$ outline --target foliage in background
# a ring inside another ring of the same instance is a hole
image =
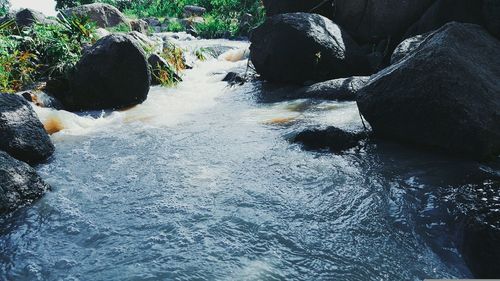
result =
[[[0,0],[0,16],[3,16],[8,13],[10,8],[10,4],[9,0]]]
[[[129,16],[135,18],[145,18],[149,17],[166,18],[170,17],[179,18],[183,18],[183,10],[186,5],[198,5],[206,8],[205,23],[195,25],[196,30],[200,36],[206,38],[229,37],[244,35],[248,35],[249,30],[262,22],[265,16],[261,0],[96,0],[57,0],[57,7],[60,8],[74,6],[91,2],[101,2],[110,4],[115,6]],[[173,22],[168,28],[169,31],[181,31],[184,27],[177,22]],[[251,14],[251,17],[246,16]]]
[[[51,78],[57,78],[66,77],[81,57],[82,47],[82,43],[93,43],[93,35],[94,25],[89,22],[88,19],[74,18],[67,18],[63,17],[58,24],[35,24],[22,30],[17,27],[14,20],[0,26],[0,92],[13,92],[18,91],[36,81],[45,80]]]

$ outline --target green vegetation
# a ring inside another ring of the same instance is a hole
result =
[[[0,0],[0,17],[3,16],[8,13],[10,7],[10,3],[9,0]]]
[[[71,70],[78,61],[81,55],[83,43],[93,43],[93,35],[94,25],[89,22],[88,19],[72,18],[71,19],[63,18],[56,24],[34,24],[33,26],[19,29],[13,20],[0,25],[0,92],[13,92],[18,91],[36,81],[46,80],[52,78],[59,78],[66,77]]]
[[[131,31],[132,31],[130,26],[129,25],[124,23],[121,23],[113,27],[109,28],[107,28],[107,30],[113,33],[127,33]]]
[[[205,22],[194,24],[193,28],[201,37],[208,38],[231,37],[248,35],[249,30],[264,20],[264,10],[260,0],[136,0],[132,1],[128,0],[57,0],[57,7],[62,8],[74,6],[91,2],[101,2],[110,4],[115,6],[129,16],[133,18],[139,18],[156,17],[161,19],[166,18],[183,18],[183,10],[186,5],[197,5],[207,8],[207,13],[203,16]],[[168,31],[179,31],[184,30],[184,26],[178,21],[172,21],[167,28]]]

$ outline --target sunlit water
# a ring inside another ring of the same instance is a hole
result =
[[[64,129],[52,137],[57,149],[52,161],[37,168],[40,173],[54,188],[42,200],[0,221],[0,280],[419,280],[429,277],[471,277],[470,273],[455,245],[460,221],[477,210],[478,202],[484,202],[488,212],[494,212],[498,205],[499,170],[496,164],[489,165],[436,156],[388,143],[370,143],[339,155],[323,152],[309,152],[288,141],[291,135],[307,127],[333,125],[356,130],[362,127],[355,104],[304,100],[267,103],[262,99],[259,82],[231,87],[221,80],[229,69],[246,69],[246,60],[231,62],[222,57],[195,63],[194,69],[186,72],[183,83],[172,89],[153,88],[146,103],[125,111],[76,115],[72,113],[36,108],[42,120],[59,119]],[[196,44],[225,44],[235,49],[248,48],[246,42],[196,41],[183,46],[193,49]]]

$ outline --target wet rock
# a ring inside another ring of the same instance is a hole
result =
[[[30,26],[36,23],[48,23],[48,21],[45,16],[41,13],[37,11],[30,9],[23,9],[18,12],[17,12],[15,16],[16,22],[19,27],[25,27]]]
[[[297,99],[302,98],[313,98],[329,100],[346,101],[355,101],[357,97],[357,93],[361,88],[365,86],[368,81],[370,77],[366,76],[357,76],[355,77],[343,78],[325,81],[308,86],[302,88],[290,94],[292,97]]]
[[[127,35],[117,34],[112,34],[101,39],[87,52],[77,64],[69,82],[70,90],[67,94],[61,96],[57,96],[66,107],[71,110],[95,110],[127,107],[141,103],[146,99],[149,91],[150,81],[150,72],[144,51],[136,43],[134,39]]]
[[[301,84],[307,81],[320,81],[356,75],[363,75],[370,72],[367,62],[358,45],[337,25],[325,17],[316,14],[294,13],[277,15],[267,19],[264,23],[252,32],[251,41],[251,60],[257,71],[264,79],[273,82],[295,83]]]
[[[184,17],[188,18],[191,17],[200,17],[206,12],[206,8],[198,6],[190,5],[188,5],[184,7]]]
[[[465,224],[462,244],[460,245],[460,249],[465,261],[469,268],[476,278],[487,279],[492,279],[500,277],[500,268],[497,263],[500,259],[500,228],[492,224],[482,220],[480,214],[467,220]],[[497,225],[500,218],[497,217],[495,222]]]
[[[13,157],[22,161],[32,164],[43,162],[51,156],[54,151],[54,147],[42,124],[28,102],[22,96],[11,94],[0,94],[0,149],[8,153]]]
[[[235,72],[230,72],[226,74],[222,81],[227,82],[231,85],[243,85],[246,81],[245,77],[239,73]]]
[[[161,79],[164,74],[169,73],[166,75],[172,75],[174,80],[179,82],[183,80],[174,72],[172,67],[170,65],[165,59],[160,56],[156,54],[153,54],[148,58],[148,62],[151,68],[151,85],[159,85],[162,83]]]
[[[329,127],[325,129],[308,129],[296,135],[292,140],[293,142],[301,144],[306,150],[322,150],[327,149],[333,152],[339,152],[358,146],[362,140],[367,139],[367,134],[363,132],[350,132],[334,127]]]
[[[409,38],[400,43],[396,48],[393,53],[391,57],[391,64],[392,64],[396,63],[402,59],[408,54],[415,50],[424,40],[424,39],[428,37],[429,34],[425,34],[423,35],[419,35],[412,37]]]
[[[96,23],[98,27],[104,28],[118,26],[116,25],[122,24],[129,25],[128,21],[124,15],[116,8],[112,5],[100,3],[93,3],[95,4],[90,4],[78,6],[73,8],[67,9],[64,12],[65,15],[70,16],[75,15],[83,17],[87,17]]]
[[[143,34],[147,34],[149,30],[149,26],[147,22],[143,20],[139,19],[138,20],[134,20],[130,21],[131,28],[134,32],[135,31],[139,32]]]
[[[403,142],[437,148],[454,153],[464,154],[477,159],[484,159],[497,156],[500,152],[500,82],[500,41],[496,39],[480,26],[468,24],[449,23],[431,35],[405,59],[372,76],[368,84],[359,91],[358,105],[361,112],[379,136]]]
[[[16,210],[18,208],[31,203],[40,198],[44,193],[50,189],[50,186],[43,181],[37,174],[35,170],[27,164],[13,158],[3,151],[0,151],[0,215]]]

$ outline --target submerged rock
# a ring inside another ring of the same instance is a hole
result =
[[[500,152],[500,51],[500,42],[479,26],[469,24],[449,23],[431,35],[409,55],[399,62],[372,76],[370,81],[359,93],[358,105],[361,112],[373,128],[374,132],[379,136],[403,142],[438,148],[454,153],[466,154],[474,158],[483,159],[497,156]]]
[[[363,132],[350,132],[334,127],[329,127],[325,129],[308,129],[296,135],[292,140],[293,142],[302,144],[305,149],[310,150],[320,150],[327,149],[333,152],[339,152],[358,146],[361,141],[367,138],[367,134]]]
[[[94,110],[126,107],[142,103],[147,97],[149,91],[150,81],[150,72],[144,51],[134,42],[136,41],[127,35],[114,34],[105,37],[96,42],[96,44],[86,52],[76,66],[69,82],[70,86],[70,91],[66,94],[58,97],[66,108],[73,110]]]
[[[43,181],[37,174],[35,170],[27,164],[13,158],[3,151],[0,151],[0,215],[11,212],[24,205],[29,204],[38,199],[47,191],[50,189],[50,186]]]
[[[116,8],[112,5],[100,3],[91,4],[83,5],[68,9],[64,10],[64,14],[67,16],[71,16],[76,15],[82,17],[87,17],[96,23],[98,27],[104,28],[118,26],[116,25],[122,24],[129,25],[129,23],[125,16]]]
[[[226,74],[222,81],[227,82],[231,85],[243,85],[246,81],[246,79],[243,74],[242,76],[240,73],[234,72],[230,72]]]
[[[8,153],[13,157],[25,162],[32,164],[43,162],[51,156],[54,151],[54,147],[42,124],[34,111],[27,101],[22,96],[11,94],[0,94],[0,149]]]
[[[295,92],[291,92],[290,96],[294,98],[315,98],[328,100],[347,101],[355,101],[357,97],[357,92],[367,83],[370,78],[369,76],[357,76],[355,77],[343,78],[325,81],[308,86],[302,88]]]
[[[307,81],[323,81],[331,79],[369,73],[368,64],[359,47],[340,27],[325,17],[316,14],[295,13],[277,15],[267,19],[264,23],[253,31],[251,38],[251,60],[257,71],[264,79],[274,82],[297,83],[301,84]]]

